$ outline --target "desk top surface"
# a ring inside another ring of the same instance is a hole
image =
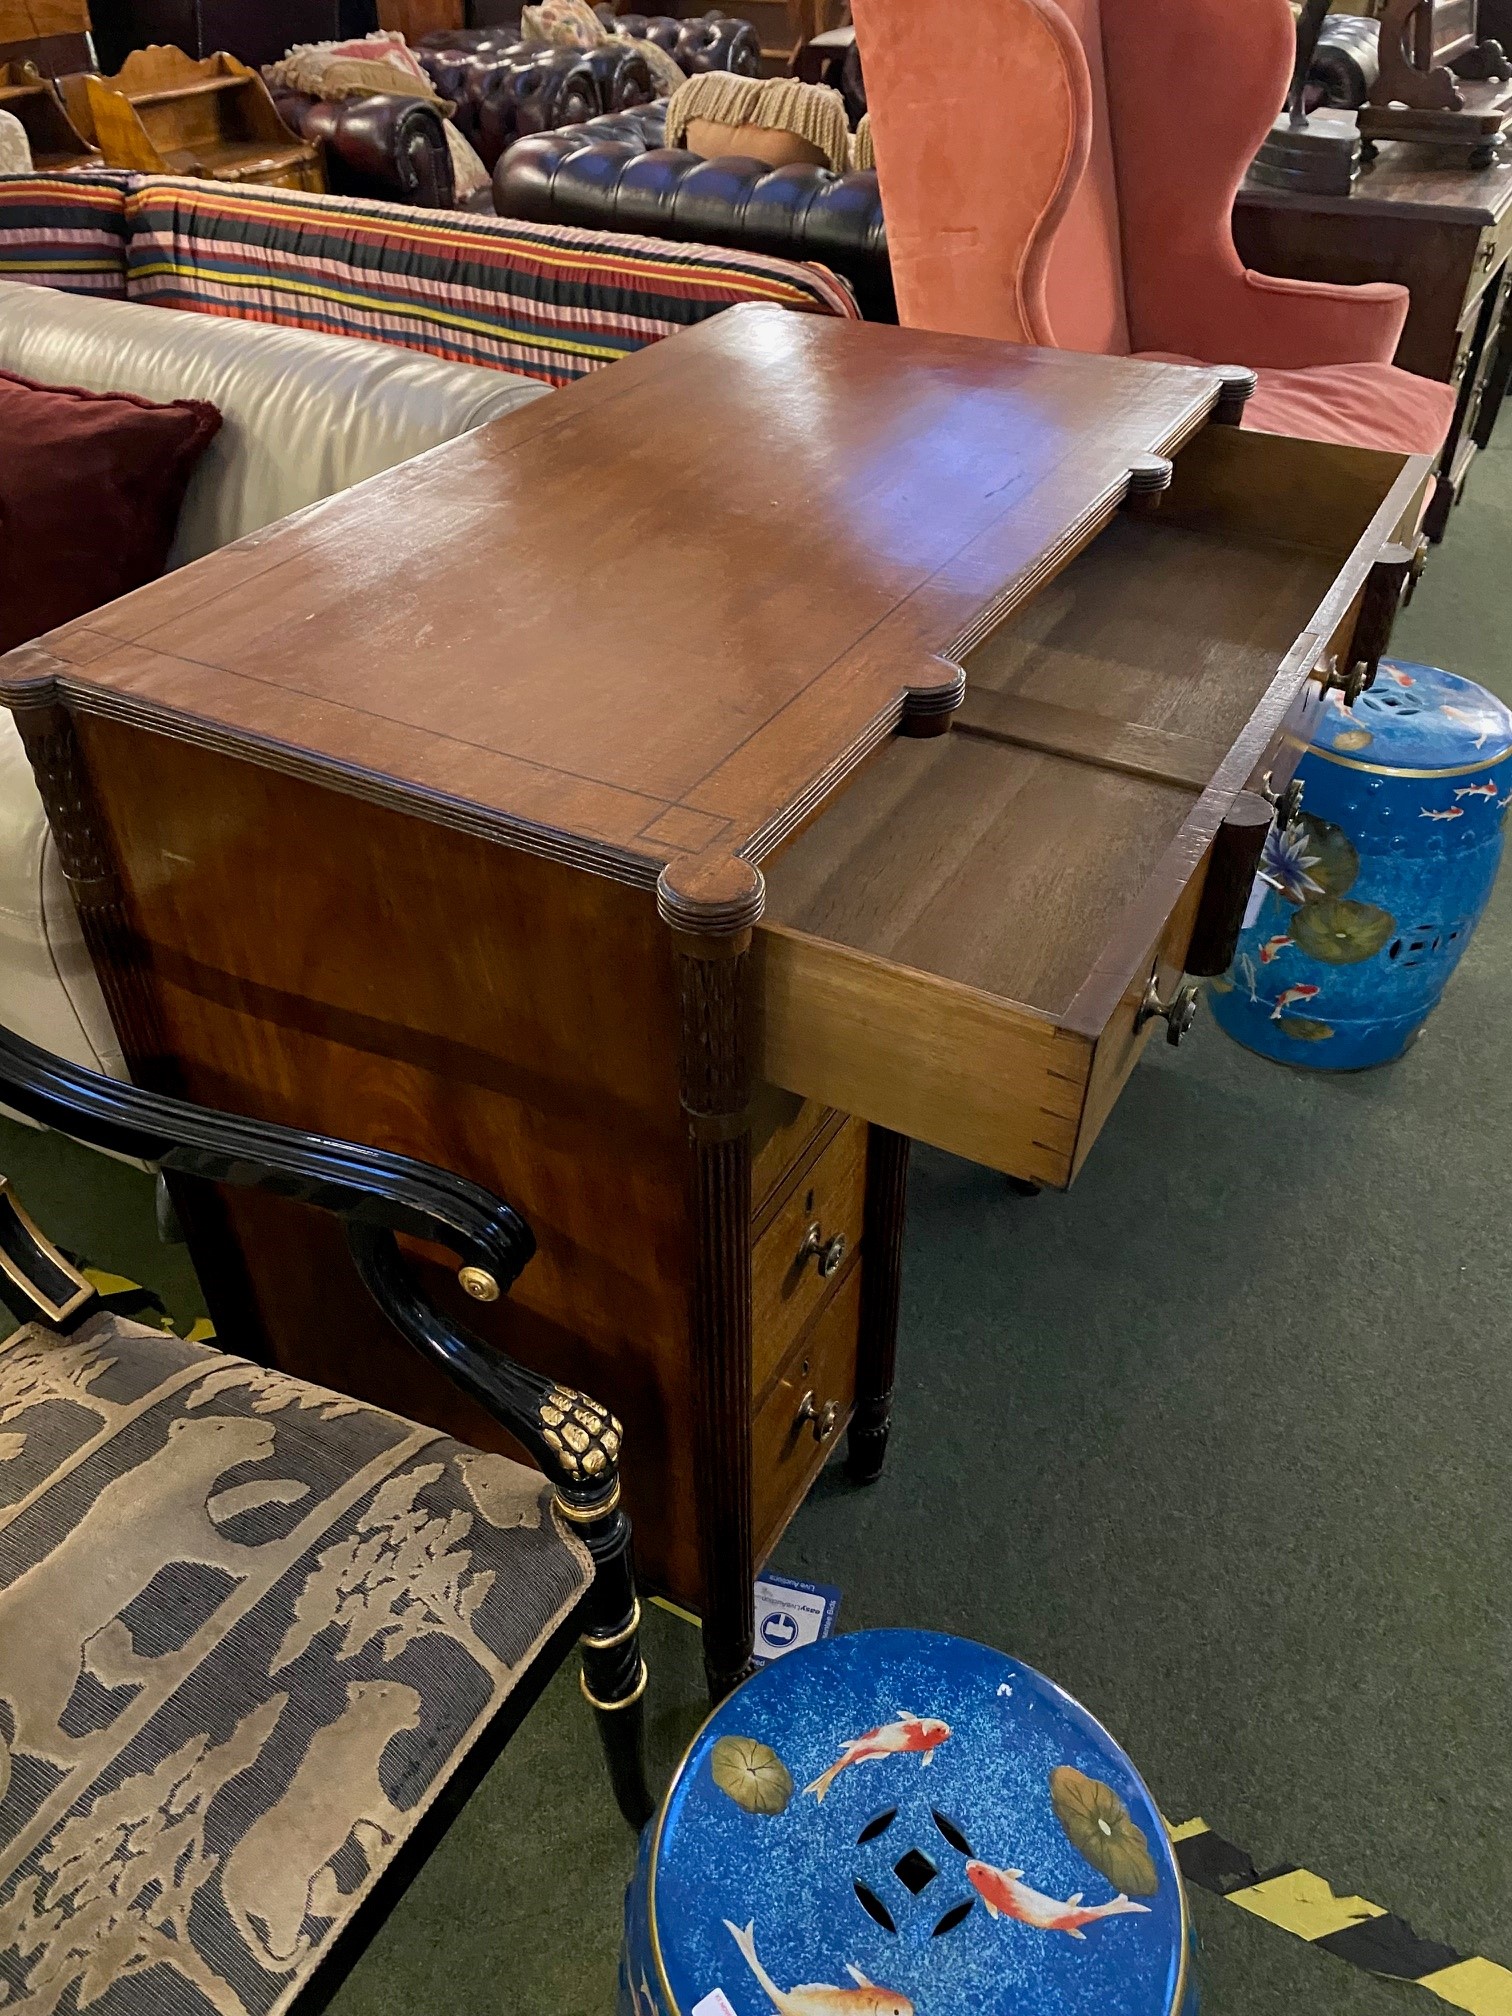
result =
[[[1383,139],[1376,159],[1365,163],[1352,192],[1347,197],[1275,189],[1247,183],[1241,186],[1237,200],[1243,206],[1306,209],[1329,214],[1414,216],[1430,223],[1460,218],[1486,225],[1497,225],[1512,207],[1512,153],[1486,169],[1470,170],[1435,148]]]
[[[1212,372],[1009,346],[752,307],[731,311],[152,584],[0,660],[0,699],[25,705],[56,697],[382,801],[660,891],[668,920],[711,931],[738,928],[761,911],[759,864],[909,712],[947,711],[959,694],[963,652],[1079,551],[1119,506],[1138,458],[1171,452],[1206,421],[1220,384]]]

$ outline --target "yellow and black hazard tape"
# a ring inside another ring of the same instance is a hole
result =
[[[1447,1945],[1420,1937],[1402,1918],[1358,1896],[1336,1896],[1325,1879],[1290,1864],[1260,1872],[1246,1852],[1220,1837],[1199,1817],[1169,1829],[1186,1882],[1212,1893],[1377,1977],[1417,1984],[1447,2005],[1475,2016],[1512,2016],[1512,1970],[1480,1957],[1465,1957]]]

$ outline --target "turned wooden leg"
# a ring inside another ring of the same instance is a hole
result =
[[[626,1821],[639,1833],[655,1809],[646,1771],[644,1713],[647,1672],[640,1644],[641,1612],[633,1575],[630,1526],[616,1499],[608,1513],[588,1522],[570,1505],[565,1508],[594,1559],[595,1579],[583,1606],[581,1687],[595,1713],[615,1799]]]
[[[864,1258],[855,1408],[848,1436],[847,1471],[854,1482],[871,1483],[880,1473],[888,1444],[895,1372],[910,1141],[906,1137],[874,1125],[869,1129],[863,1243]]]
[[[691,1368],[697,1440],[695,1463],[701,1563],[704,1662],[711,1699],[717,1703],[753,1671],[754,1577],[752,1427],[751,1155],[752,1023],[751,924],[760,913],[764,885],[745,863],[724,861],[713,884],[701,881],[696,864],[678,881],[670,868],[663,873],[658,893],[661,915],[672,927],[680,1012],[680,1094],[688,1128],[695,1254]],[[702,917],[718,917],[720,929],[698,928]]]

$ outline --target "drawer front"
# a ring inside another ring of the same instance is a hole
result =
[[[846,1264],[859,1247],[863,1220],[867,1129],[864,1122],[849,1119],[810,1164],[801,1167],[787,1197],[776,1208],[755,1242],[752,1260],[753,1322],[753,1385],[758,1404],[802,1329],[833,1289]]]
[[[1478,289],[1486,277],[1494,273],[1512,257],[1512,207],[1497,224],[1486,228],[1480,240],[1472,278],[1472,287]]]
[[[1029,1180],[1056,1186],[1069,1182],[1093,1045],[1058,1028],[1053,1021],[982,992],[797,933],[767,926],[756,938],[765,1011],[763,1065],[768,1074],[898,1132]]]
[[[768,1084],[759,1087],[753,1102],[752,1131],[752,1183],[753,1221],[763,1221],[774,1199],[786,1185],[800,1160],[804,1159],[820,1129],[831,1119],[831,1110],[824,1102],[810,1100]]]
[[[855,1260],[826,1307],[795,1350],[753,1422],[753,1473],[757,1560],[765,1557],[817,1473],[839,1442],[850,1419],[854,1401],[862,1268]]]

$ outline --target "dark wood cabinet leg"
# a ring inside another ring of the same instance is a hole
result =
[[[751,1150],[752,1014],[749,928],[732,902],[734,928],[717,933],[688,930],[690,908],[664,875],[660,895],[661,914],[672,924],[680,1009],[680,1089],[691,1153],[692,1221],[696,1248],[692,1326],[693,1412],[696,1432],[695,1469],[702,1560],[704,1664],[711,1698],[717,1703],[753,1671],[754,1577],[752,1434]],[[759,914],[761,880],[749,869],[753,913]]]
[[[1474,436],[1479,449],[1489,448],[1500,411],[1512,382],[1512,288],[1504,284],[1504,303],[1495,354],[1489,366],[1476,414]]]
[[[880,1474],[888,1445],[895,1373],[910,1140],[875,1125],[869,1129],[863,1243],[863,1272],[855,1408],[848,1436],[846,1469],[853,1482],[870,1483]]]

